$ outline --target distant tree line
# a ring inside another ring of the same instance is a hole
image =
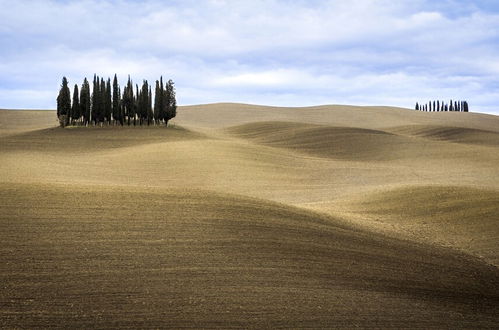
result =
[[[85,77],[80,91],[75,83],[72,101],[67,79],[63,77],[61,87],[57,99],[57,116],[62,127],[69,125],[89,126],[106,125],[167,125],[169,120],[176,116],[176,94],[173,80],[170,80],[164,84],[161,76],[155,83],[154,104],[152,98],[152,87],[144,79],[140,90],[138,84],[134,85],[129,76],[122,93],[115,73],[112,85],[110,77],[106,80],[94,74],[93,84],[91,93],[89,83]]]
[[[449,103],[444,103],[444,101],[440,101],[430,101],[425,104],[420,104],[417,102],[415,106],[415,110],[424,111],[450,111],[465,112],[469,112],[469,109],[467,101],[452,101],[451,99]]]

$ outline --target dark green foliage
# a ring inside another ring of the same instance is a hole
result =
[[[176,100],[176,94],[174,84],[172,80],[169,80],[167,84],[165,93],[166,95],[165,99],[167,104],[167,110],[165,116],[165,125],[167,125],[169,120],[170,120],[176,116],[176,107],[177,109]]]
[[[124,116],[125,114],[127,120],[127,124],[130,125],[131,124],[131,120],[133,116],[133,85],[129,75],[128,79],[127,84],[123,92],[122,106],[123,108]]]
[[[140,91],[137,90],[137,104],[140,124],[142,125],[144,123],[148,120],[148,114],[149,100],[148,102],[149,89],[148,84],[146,80],[144,80],[143,83],[142,87]]]
[[[112,95],[110,78],[109,77],[105,85],[104,104],[104,112],[105,122],[106,120],[109,125],[111,123],[112,117]]]
[[[148,103],[148,116],[147,114],[148,120],[148,125],[149,125],[153,122],[154,116],[152,105],[152,91],[150,86],[149,85]]]
[[[90,98],[90,87],[86,77],[85,77],[80,93],[80,101],[81,113],[83,117],[83,125],[88,125],[90,122],[91,96]]]
[[[135,117],[134,118],[134,125],[136,125],[137,121],[137,119],[140,119],[139,99],[139,93],[138,84],[136,84],[136,91],[135,96],[133,99],[133,105]]]
[[[99,100],[100,104],[99,119],[99,123],[103,123],[105,121],[106,117],[106,84],[104,78],[101,78],[100,85],[100,91]]]
[[[79,120],[81,115],[80,116],[80,111],[79,96],[78,85],[76,84],[75,83],[73,95],[73,100],[70,117],[70,122],[73,123]]]
[[[94,74],[92,90],[91,94],[89,83],[85,77],[80,92],[75,84],[72,105],[67,80],[64,76],[57,100],[57,115],[62,120],[60,125],[75,124],[88,125],[92,123],[96,125],[104,123],[111,124],[131,125],[133,120],[133,125],[154,124],[158,125],[164,123],[166,127],[169,120],[175,117],[177,107],[174,83],[170,79],[164,86],[162,77],[156,82],[153,105],[153,98],[152,87],[145,79],[141,88],[135,83],[135,92],[133,83],[129,75],[127,83],[122,92],[118,83],[117,75],[115,73],[112,85],[110,77],[106,80]],[[419,110],[422,107],[418,105]]]
[[[58,95],[57,100],[57,115],[61,125],[63,127],[67,125],[69,120],[69,116],[71,109],[71,98],[67,78],[63,76],[61,88]]]
[[[160,88],[159,82],[160,81],[156,80],[155,90],[154,107],[154,120],[156,124],[158,124],[160,120],[160,108],[161,110],[160,100],[162,96],[162,94]]]
[[[468,112],[468,105],[467,101],[454,101],[450,100],[449,104],[446,104],[442,101],[436,100],[438,101],[431,101],[424,105],[417,102],[416,103],[415,109],[421,111],[449,111],[464,112]]]
[[[117,79],[117,75],[115,74],[113,81],[112,105],[112,116],[115,122],[119,122],[122,126],[123,125],[123,121],[121,117],[121,113],[120,100],[121,97],[118,83]]]
[[[91,107],[91,121],[96,125],[98,121],[99,113],[99,102],[100,104],[99,98],[100,90],[99,83],[99,79],[94,73],[93,86],[92,96]]]

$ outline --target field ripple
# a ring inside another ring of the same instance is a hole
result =
[[[375,324],[380,327],[476,327],[497,325],[497,305],[499,301],[499,270],[450,251],[377,235],[345,225],[341,221],[296,208],[255,199],[200,190],[123,189],[86,186],[16,184],[0,186],[1,224],[1,325],[5,327],[152,327],[230,327],[369,327]]]

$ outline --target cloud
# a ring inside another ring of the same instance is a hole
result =
[[[167,1],[95,0],[73,1],[0,1],[0,107],[55,107],[54,97],[63,74],[73,83],[81,83],[84,76],[91,77],[94,72],[106,77],[118,73],[122,83],[130,73],[136,82],[146,79],[153,81],[161,75],[175,80],[180,104],[187,104],[227,101],[296,106],[324,103],[385,104],[410,107],[417,101],[430,99],[467,98],[474,110],[499,113],[496,95],[499,83],[499,7],[485,1],[454,2],[366,0],[312,1],[269,0],[241,1]]]

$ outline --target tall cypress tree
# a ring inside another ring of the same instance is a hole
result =
[[[122,124],[122,120],[120,117],[120,93],[117,79],[117,75],[115,74],[113,81],[113,85],[112,106],[112,115],[115,122],[118,121]]]
[[[159,99],[161,96],[161,92],[159,86],[159,82],[160,81],[156,80],[155,89],[154,108],[154,119],[156,124],[160,123],[159,122],[160,107],[159,103],[160,103]]]
[[[106,121],[108,125],[110,125],[112,117],[112,95],[110,78],[108,78],[105,84],[104,95],[104,121]]]
[[[133,105],[134,124],[134,127],[137,123],[137,117],[141,116],[140,115],[138,103],[139,97],[139,93],[138,84],[135,84],[136,90],[135,96],[132,95]]]
[[[58,95],[57,100],[57,115],[59,120],[62,127],[64,127],[68,124],[69,116],[71,109],[71,98],[67,78],[63,76],[61,88]]]
[[[125,115],[124,110],[124,104],[120,96],[119,101],[119,120],[121,125],[123,126],[124,124]],[[121,89],[118,85],[118,95],[123,95],[121,93]]]
[[[70,117],[71,123],[75,124],[73,123],[78,120],[79,120],[80,116],[80,107],[79,96],[78,85],[76,84],[75,83],[73,95],[73,99],[71,113]]]
[[[102,123],[106,120],[106,93],[107,95],[106,88],[106,83],[104,79],[105,78],[101,78],[100,85],[99,102],[100,100],[100,111],[99,122]]]
[[[177,107],[176,100],[176,94],[174,84],[174,82],[170,79],[167,84],[166,89],[166,93],[167,97],[166,98],[168,106],[167,107],[166,117],[165,122],[166,127],[168,122],[168,121],[175,117],[176,117],[176,111]]]
[[[93,84],[91,108],[91,121],[95,124],[93,125],[97,125],[99,113],[99,95],[100,91],[99,82],[99,78],[94,74]]]
[[[152,91],[151,86],[149,86],[148,103],[148,125],[150,125],[152,123],[154,115],[152,105]]]
[[[84,80],[80,93],[80,99],[81,113],[83,117],[83,125],[87,126],[90,122],[90,116],[91,112],[90,111],[91,107],[90,88],[87,78],[84,78]]]
[[[162,77],[161,75],[160,80],[160,89],[159,108],[160,112],[159,115],[159,119],[160,121],[164,121],[166,120],[166,116],[167,106],[168,106],[165,94],[165,90]]]

